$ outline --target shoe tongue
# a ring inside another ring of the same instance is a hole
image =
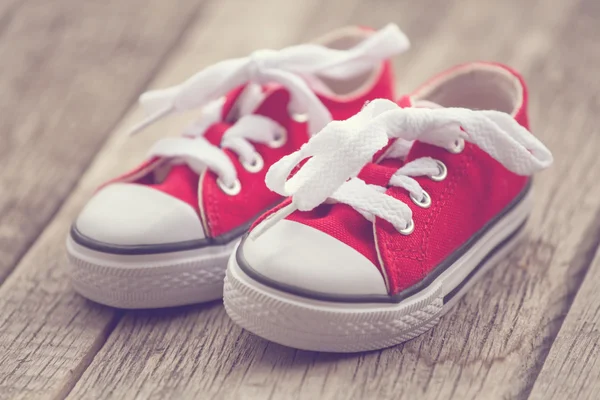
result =
[[[265,85],[263,88],[263,99],[254,110],[254,114],[263,115],[273,120],[283,126],[287,126],[288,114],[288,104],[290,100],[290,94],[288,90],[279,85]]]
[[[359,172],[358,177],[367,183],[379,186],[386,186],[394,173],[403,166],[403,161],[399,159],[386,159],[378,163],[369,163]]]
[[[222,113],[221,118],[223,122],[219,122],[212,125],[204,132],[203,137],[212,144],[218,146],[224,133],[230,125],[224,121],[228,120],[227,116],[234,112],[246,88],[246,84],[236,88],[231,91],[225,96],[225,100],[222,107]]]
[[[408,108],[413,107],[413,101],[410,96],[406,95],[402,96],[395,102],[402,108]]]
[[[270,118],[285,126],[285,119],[287,115],[287,105],[290,99],[289,92],[280,86],[270,85],[261,86],[248,84],[240,87],[231,92],[227,95],[223,109],[223,121],[234,121],[244,115],[253,114],[263,115]],[[213,145],[219,146],[223,136],[226,131],[232,122],[222,122],[215,124],[207,129],[203,136]]]
[[[149,185],[154,188],[186,202],[191,205],[196,209],[198,208],[198,196],[197,192],[198,180],[198,175],[186,165],[174,165],[160,183]],[[289,91],[279,86],[266,85],[262,89],[262,99],[258,96],[258,104],[254,106],[254,113],[266,116],[285,126],[287,115],[287,105],[290,99]],[[243,96],[248,87],[241,87],[231,92],[227,97],[223,108],[224,116],[233,116],[232,114],[239,113],[240,102],[244,101]],[[203,136],[214,145],[218,146],[225,132],[230,125],[224,121],[213,125],[207,129]]]

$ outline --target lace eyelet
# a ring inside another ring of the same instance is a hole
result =
[[[398,230],[399,233],[403,235],[409,235],[413,232],[415,227],[414,222],[411,218],[406,227],[403,229]]]
[[[277,133],[278,134],[274,137],[275,138],[266,144],[271,148],[279,148],[285,145],[287,141],[287,134],[285,131],[281,131]]]
[[[297,122],[298,123],[306,123],[308,120],[308,114],[304,113],[292,113],[291,117],[293,121]]]
[[[240,161],[245,170],[251,173],[255,173],[259,172],[263,169],[264,165],[264,161],[260,154],[256,153],[253,158],[251,162],[246,162],[242,160]]]
[[[464,150],[465,146],[465,142],[463,138],[459,138],[455,140],[452,147],[447,149],[450,152],[454,154],[456,154],[460,153]]]
[[[414,204],[415,204],[422,208],[428,208],[430,207],[432,202],[431,198],[427,192],[423,190],[423,198],[419,200],[420,199],[416,199],[411,193],[410,197]]]
[[[217,178],[217,183],[220,189],[226,194],[230,196],[234,196],[240,193],[241,189],[241,182],[237,179],[235,180],[231,186],[226,185],[220,178]]]
[[[432,180],[437,182],[442,181],[447,177],[447,168],[445,164],[441,161],[437,160],[435,160],[438,165],[439,173],[434,175],[431,175],[429,178]]]

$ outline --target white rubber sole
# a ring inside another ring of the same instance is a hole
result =
[[[238,241],[237,240],[221,246],[213,246],[196,250],[150,255],[121,255],[98,252],[77,244],[70,236],[67,240],[67,251],[72,269],[71,279],[74,289],[83,296],[93,301],[113,307],[129,309],[160,308],[207,302],[222,298],[223,283],[227,261]]]
[[[531,189],[526,197],[490,229],[465,253],[430,284],[417,293],[397,303],[349,303],[317,300],[288,293],[263,284],[253,279],[241,270],[236,261],[235,253],[230,258],[225,279],[224,300],[226,311],[235,323],[261,337],[280,344],[304,350],[335,352],[355,352],[379,349],[399,344],[422,334],[437,324],[439,320],[489,268],[506,257],[518,242],[523,231],[522,227],[531,210]]]

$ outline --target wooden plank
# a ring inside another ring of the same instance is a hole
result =
[[[588,272],[569,312],[551,348],[547,358],[531,392],[529,399],[597,399],[600,388],[600,368],[598,361],[600,354],[600,295],[598,289],[598,283],[600,279],[600,254],[596,253],[593,264]]]
[[[160,0],[144,0],[89,2],[58,0],[49,5],[45,0],[2,2],[0,6],[0,52],[1,64],[0,112],[2,124],[0,188],[0,283],[53,215],[124,111],[145,85],[157,66],[195,15],[201,1],[188,1],[175,7]],[[114,312],[86,302],[73,294],[68,286],[64,256],[64,241],[69,221],[87,196],[83,195],[59,218],[60,224],[53,224],[20,264],[18,271],[0,288],[0,398],[46,398],[61,397],[68,392],[112,327]]]
[[[600,278],[600,254],[596,248],[595,256],[591,250],[580,254],[581,258],[594,259],[553,344],[531,392],[529,399],[597,399],[600,388],[600,369],[597,362],[600,355],[600,321],[599,317],[600,295],[598,289]],[[600,54],[591,35],[598,30],[597,21],[600,15],[600,8],[597,2],[587,1],[582,3],[578,11],[577,25],[568,37],[564,38],[565,42],[578,38],[576,48],[566,48],[561,56],[570,61],[570,69],[563,71],[565,77],[579,76],[578,82],[589,85],[595,79],[589,75],[589,69],[600,65]],[[574,180],[576,184],[582,185],[580,202],[586,207],[590,219],[597,225],[600,218],[597,210],[590,209],[588,197],[594,193],[594,188],[586,188],[586,172],[590,179],[595,179],[594,174],[582,170],[581,175],[569,176],[564,173],[565,178]],[[593,113],[598,111],[598,104],[591,95],[580,99],[578,104],[581,108],[580,113]],[[586,241],[598,241],[598,227],[590,227]],[[586,65],[577,65],[581,54],[585,54]],[[598,129],[590,123],[584,132],[594,132]],[[585,271],[574,271],[569,273],[579,273],[582,280]]]
[[[61,243],[69,223],[97,183],[139,160],[150,142],[166,130],[177,132],[181,121],[169,121],[127,144],[118,129],[68,202],[0,291],[0,347],[9,355],[0,359],[0,394],[63,395],[117,322],[117,326],[68,397],[135,398],[332,398],[510,398],[526,396],[598,242],[599,196],[591,196],[600,185],[588,171],[598,168],[596,155],[600,139],[585,133],[594,129],[596,83],[587,78],[597,53],[588,46],[595,31],[589,23],[581,26],[572,22],[581,12],[576,2],[555,2],[552,8],[534,2],[508,1],[491,7],[476,0],[439,3],[433,0],[416,3],[410,1],[338,3],[310,1],[287,4],[274,0],[247,9],[234,2],[215,2],[156,83],[157,87],[177,82],[200,67],[221,58],[245,54],[256,46],[275,47],[306,39],[342,22],[370,22],[378,26],[395,17],[419,46],[399,66],[404,89],[453,62],[476,58],[502,58],[523,70],[532,81],[532,113],[535,130],[557,154],[556,167],[536,180],[537,206],[529,226],[529,240],[515,256],[484,279],[436,329],[402,347],[356,355],[333,355],[296,351],[266,342],[231,325],[219,303],[162,311],[126,312],[120,322],[114,311],[87,303],[68,290]],[[574,40],[586,32],[589,43],[574,45]],[[51,268],[40,271],[39,263],[47,262]],[[269,28],[264,36],[254,26]],[[74,370],[74,379],[67,380],[69,368]],[[1,371],[15,371],[7,379]],[[228,28],[239,31],[224,34]]]
[[[344,3],[347,22],[362,20],[385,21],[392,15],[403,16],[401,23],[413,39],[416,48],[399,67],[402,87],[409,87],[408,82],[418,82],[449,64],[468,60],[474,53],[485,59],[502,57],[524,71],[539,94],[531,99],[533,122],[543,140],[553,149],[561,149],[553,172],[542,174],[536,182],[538,204],[529,227],[529,239],[521,250],[480,283],[436,329],[405,345],[383,351],[354,355],[333,355],[297,351],[266,342],[233,326],[218,303],[174,310],[127,312],[70,395],[74,399],[86,394],[101,397],[128,398],[175,397],[341,399],[356,398],[515,398],[527,393],[579,281],[576,272],[586,269],[589,259],[579,255],[595,248],[597,239],[583,242],[595,225],[586,212],[600,209],[600,200],[587,198],[587,209],[572,202],[572,196],[583,195],[582,186],[589,190],[600,190],[599,184],[583,173],[597,163],[594,151],[600,144],[596,138],[591,144],[583,129],[594,121],[583,113],[574,112],[582,95],[586,99],[594,95],[581,81],[574,91],[560,91],[561,99],[549,95],[564,87],[563,72],[571,68],[559,56],[570,44],[560,37],[577,15],[576,4],[566,1],[550,9],[540,10],[537,3],[508,2],[494,7],[473,0],[455,3],[434,13],[425,3],[413,8],[409,2],[399,2],[381,7],[360,3],[349,12],[350,5]],[[320,9],[313,19],[319,30],[326,26],[330,13]],[[564,181],[564,175],[554,171],[564,171],[586,179],[585,184]],[[524,25],[524,16],[535,9],[537,19]],[[545,52],[554,48],[557,58],[548,60]],[[569,128],[578,130],[566,137],[562,134]],[[587,151],[581,154],[581,143],[588,145]],[[502,26],[495,24],[496,20],[507,21]],[[553,68],[541,69],[547,62]],[[576,154],[579,162],[571,161]]]
[[[119,312],[87,301],[73,292],[68,283],[68,270],[64,253],[64,241],[71,223],[85,202],[101,182],[120,173],[142,160],[152,142],[167,132],[179,132],[191,116],[184,116],[152,127],[134,139],[127,139],[122,129],[115,131],[76,189],[35,244],[0,288],[0,399],[37,398],[62,398],[67,395],[101,346],[119,318]],[[164,86],[180,82],[203,66],[227,57],[241,56],[254,49],[261,40],[264,46],[276,47],[292,42],[298,33],[287,21],[302,17],[303,7],[313,8],[315,3],[303,2],[295,8],[281,7],[280,2],[273,1],[262,8],[245,9],[244,2],[234,0],[229,2],[215,2],[197,19],[194,30],[188,33],[185,42],[176,50],[175,62],[169,63],[164,69],[169,72],[161,75],[152,86]],[[121,127],[127,127],[142,117],[137,109],[122,122]],[[270,9],[282,18],[279,24],[268,24]],[[235,29],[236,35],[222,36],[229,29]],[[238,20],[247,22],[239,25]]]
[[[132,102],[193,15],[201,0],[183,2],[175,7],[161,0],[110,0],[99,2],[60,0],[49,2],[45,0],[7,0],[0,3],[0,110],[1,120],[0,161],[0,278],[1,283],[55,213],[127,106]]]

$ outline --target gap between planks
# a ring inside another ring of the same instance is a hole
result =
[[[8,1],[0,3],[0,56],[3,61],[1,69],[0,111],[3,137],[0,143],[0,158],[2,162],[0,175],[0,286],[52,218],[116,123],[122,118],[123,112],[153,73],[156,65],[177,39],[181,29],[193,19],[195,9],[202,0],[192,0],[176,8],[166,6],[162,0],[105,1],[100,4],[70,0],[56,0],[50,6],[46,0]]]
[[[436,329],[405,345],[379,352],[345,356],[296,351],[263,341],[232,326],[219,304],[150,312],[127,312],[72,393],[73,399],[86,392],[101,396],[155,398],[167,395],[188,398],[200,396],[223,398],[361,398],[371,395],[381,398],[488,398],[521,398],[527,395],[578,286],[590,260],[580,254],[590,254],[598,244],[597,219],[588,218],[589,212],[596,213],[600,207],[598,199],[590,199],[586,207],[574,206],[570,200],[580,187],[562,180],[562,171],[581,176],[586,188],[600,191],[599,184],[583,173],[598,162],[593,152],[600,144],[595,140],[582,154],[580,147],[594,110],[577,112],[574,101],[595,94],[582,80],[566,85],[566,77],[590,67],[568,63],[560,59],[561,52],[582,52],[589,43],[575,46],[565,33],[572,30],[569,21],[579,18],[578,3],[564,1],[551,8],[542,8],[538,1],[499,4],[492,8],[477,1],[449,3],[448,8],[422,14],[405,2],[385,3],[385,7],[358,5],[350,20],[357,17],[385,21],[392,15],[403,15],[402,25],[416,42],[416,50],[400,61],[402,76],[411,82],[419,82],[431,72],[478,54],[481,59],[497,58],[511,62],[528,76],[535,91],[531,106],[534,128],[557,154],[557,164],[552,172],[543,174],[536,180],[537,206],[529,226],[530,240],[515,254],[485,278]],[[562,132],[570,128],[576,131],[567,142]],[[552,49],[556,58],[549,61],[546,53]],[[575,165],[569,160],[575,155],[581,157]],[[535,12],[537,18],[531,22],[528,16]],[[551,96],[556,93],[564,97],[557,100]],[[538,118],[548,112],[548,118]]]
[[[189,396],[211,393],[223,397],[237,397],[241,395],[309,398],[315,395],[331,398],[358,398],[368,393],[384,398],[410,397],[419,394],[426,398],[469,397],[484,393],[495,397],[523,395],[528,383],[516,376],[514,389],[503,387],[499,382],[515,377],[505,373],[522,364],[535,365],[535,359],[544,355],[535,335],[544,333],[544,323],[557,324],[552,318],[544,318],[531,301],[537,294],[543,301],[553,298],[540,292],[549,288],[560,300],[546,309],[559,320],[575,288],[558,288],[562,278],[569,282],[574,280],[560,265],[565,262],[575,264],[576,276],[587,267],[585,258],[569,258],[581,250],[588,254],[594,242],[577,244],[595,222],[585,214],[599,209],[598,200],[590,199],[581,207],[568,206],[566,195],[579,192],[573,185],[560,186],[558,173],[555,177],[544,173],[536,183],[536,190],[542,199],[530,225],[530,245],[515,257],[517,272],[491,274],[462,301],[458,310],[446,317],[439,328],[405,345],[383,351],[351,356],[340,356],[297,351],[267,343],[232,326],[218,304],[152,312],[128,312],[71,393],[73,399],[85,394],[112,397],[136,394],[140,397],[162,397],[185,393]],[[421,47],[400,62],[407,81],[418,82],[435,70],[479,52],[488,57],[503,53],[530,76],[541,67],[541,76],[536,79],[542,99],[532,105],[533,112],[550,111],[548,120],[538,122],[538,127],[548,129],[541,136],[554,150],[563,149],[564,154],[557,164],[581,179],[580,184],[590,190],[600,190],[597,183],[584,175],[584,167],[597,167],[593,152],[598,146],[597,140],[581,152],[574,148],[582,143],[581,133],[591,122],[567,104],[547,101],[563,84],[568,72],[581,72],[585,67],[561,64],[542,67],[543,55],[514,44],[510,35],[499,37],[505,30],[551,49],[565,23],[554,19],[561,13],[574,17],[568,6],[557,10],[541,10],[537,26],[524,34],[518,30],[521,19],[512,12],[510,3],[491,13],[472,1],[465,7],[471,14],[463,15],[464,4],[452,4],[445,20],[431,13],[421,14],[407,2],[383,7],[362,6],[342,18],[355,19],[358,12],[364,18],[386,22],[392,9],[405,15],[403,23]],[[28,289],[31,296],[38,296],[24,308],[34,318],[60,310],[59,320],[33,331],[24,326],[24,336],[34,343],[39,333],[45,333],[46,340],[67,351],[78,353],[73,359],[50,356],[44,365],[25,366],[29,373],[42,372],[34,383],[41,394],[48,364],[60,362],[73,364],[89,347],[90,337],[97,337],[113,320],[114,312],[85,301],[73,294],[65,283],[65,267],[59,260],[62,250],[62,239],[71,220],[97,184],[141,159],[145,145],[161,135],[166,125],[175,134],[184,123],[170,122],[154,129],[136,142],[125,144],[118,129],[70,199],[19,266],[9,281],[13,291]],[[231,38],[240,54],[229,54],[226,48],[191,57],[186,51],[205,51],[212,44],[207,33],[220,27],[208,17],[206,32],[199,28],[199,44],[186,43],[156,82],[161,86],[178,82],[200,67],[226,57],[244,55],[259,42],[255,37]],[[527,316],[519,318],[519,313],[513,312],[503,320],[517,319],[521,326],[496,326],[498,309],[519,298]],[[211,5],[209,15],[224,24],[239,10],[233,5]],[[517,25],[494,30],[479,26],[481,16],[490,20],[501,18]],[[290,44],[303,29],[287,25],[278,38],[282,44]],[[283,18],[307,16],[297,9],[278,8],[276,3],[268,11]],[[532,341],[524,358],[506,349],[508,343]],[[479,36],[478,40],[499,43],[498,49],[491,49],[476,40],[455,50],[465,39]],[[480,358],[470,356],[466,343],[470,340],[483,347]],[[566,141],[557,133],[568,128],[576,129],[572,142]],[[14,313],[0,321],[0,334],[8,324],[19,322]],[[50,259],[51,272],[33,269],[44,259]],[[574,154],[581,155],[577,164],[569,168],[567,159]],[[48,298],[54,299],[53,306],[34,312]],[[546,278],[540,269],[546,261],[552,274]],[[455,377],[453,392],[446,387],[448,377]],[[463,346],[455,335],[466,335],[463,326],[469,326]],[[563,93],[567,103],[575,100],[573,92]],[[560,235],[573,236],[567,243],[557,240]],[[502,376],[491,382],[485,378],[494,373]],[[323,12],[310,20],[319,22],[325,19]],[[458,16],[464,18],[462,28],[455,27]],[[503,368],[492,370],[498,362],[506,362]],[[135,113],[120,126],[127,125],[136,117]],[[0,289],[0,302],[9,290]],[[559,50],[564,52],[567,44],[565,39]],[[589,87],[582,96],[592,96]],[[532,325],[522,320],[532,316]],[[77,323],[66,323],[67,316]],[[567,121],[557,121],[559,114]],[[559,215],[549,215],[555,208]],[[199,64],[191,65],[196,56]],[[408,17],[424,19],[415,22]],[[22,383],[21,376],[13,382]]]
[[[0,308],[3,312],[0,321],[0,347],[8,350],[2,355],[0,373],[0,397],[20,398],[33,395],[49,398],[60,397],[74,384],[80,370],[94,355],[120,314],[113,310],[90,303],[73,293],[69,285],[64,256],[64,240],[70,223],[86,200],[101,182],[122,172],[125,164],[131,166],[143,159],[149,144],[165,134],[165,124],[150,129],[134,140],[126,140],[122,131],[115,132],[89,171],[63,207],[0,290]],[[156,87],[181,82],[203,65],[210,64],[224,58],[244,55],[254,49],[259,37],[266,36],[275,40],[272,45],[287,43],[280,32],[284,27],[287,34],[294,36],[293,26],[283,21],[297,19],[296,9],[284,7],[281,25],[267,25],[268,13],[264,8],[254,15],[246,13],[241,1],[213,2],[212,10],[220,15],[219,20],[209,20],[204,28],[202,19],[195,20],[196,28],[192,34],[188,34],[189,47],[179,48],[189,62],[170,65],[167,79],[155,81]],[[230,16],[235,12],[249,18],[244,35],[227,38],[227,46],[223,45],[223,30],[240,28]],[[178,133],[186,122],[186,117],[177,122],[168,124],[170,132]],[[137,110],[122,123],[127,126],[142,117]],[[99,168],[93,168],[100,158],[104,164]],[[122,150],[109,156],[115,146]],[[193,39],[197,35],[201,38],[197,43]],[[275,9],[279,2],[272,2]],[[44,269],[36,268],[40,263]],[[258,24],[263,17],[264,24]],[[54,350],[50,345],[59,346]]]
[[[595,246],[582,254],[583,258],[593,260],[588,271],[579,271],[579,279],[582,283],[564,320],[532,388],[529,399],[533,400],[553,398],[562,399],[597,399],[600,388],[600,369],[596,362],[600,354],[599,315],[600,296],[597,287],[600,280],[600,253],[597,248],[600,235],[600,212],[596,211],[595,219],[596,226],[590,226],[590,231],[586,238],[587,241],[594,241]],[[588,81],[592,92],[598,92],[598,84],[591,70],[597,70],[600,63],[600,53],[593,38],[598,37],[599,29],[597,22],[600,17],[600,8],[597,2],[586,0],[579,4],[575,32],[569,37],[565,38],[565,42],[577,38],[574,46],[567,49],[561,56],[572,60],[571,63],[576,64],[582,60],[587,64],[587,68],[583,69],[580,80]],[[585,206],[590,203],[588,197],[595,197],[594,190],[585,186],[585,176],[579,175],[574,176],[564,173],[564,179],[572,179],[582,186],[584,193],[574,198]],[[579,113],[586,115],[597,115],[599,106],[594,98],[582,97],[580,101]],[[592,150],[598,152],[598,146],[594,147],[593,144],[600,133],[596,124],[591,123],[584,128],[591,143]],[[594,177],[593,172],[597,166],[589,162],[588,170],[581,173]]]
[[[59,296],[66,277],[58,272],[64,265],[64,240],[55,240],[52,248],[45,252],[41,247],[49,238],[64,237],[65,233],[42,229],[48,220],[59,218],[58,207],[92,160],[94,153],[122,117],[126,107],[147,83],[187,26],[197,21],[196,15],[203,0],[190,1],[178,8],[166,7],[163,1],[143,1],[143,9],[137,0],[128,2],[108,1],[101,6],[65,0],[57,1],[50,10],[45,2],[33,0],[28,2],[3,3],[0,7],[0,53],[10,54],[3,66],[3,81],[11,83],[0,95],[0,108],[8,118],[3,121],[6,141],[1,141],[0,156],[4,159],[0,179],[3,195],[0,199],[0,286],[9,275],[0,292],[0,398],[27,398],[43,392],[46,397],[64,397],[91,360],[93,354],[72,356],[71,346],[75,343],[98,350],[117,321],[98,307],[81,307],[82,300]],[[99,327],[95,338],[84,332]],[[22,87],[22,75],[29,76],[26,87]],[[20,97],[11,96],[11,90],[20,90]],[[81,318],[91,320],[92,324],[79,324]],[[105,326],[94,325],[96,316]],[[18,265],[13,277],[8,274]],[[25,248],[35,242],[27,253]]]

